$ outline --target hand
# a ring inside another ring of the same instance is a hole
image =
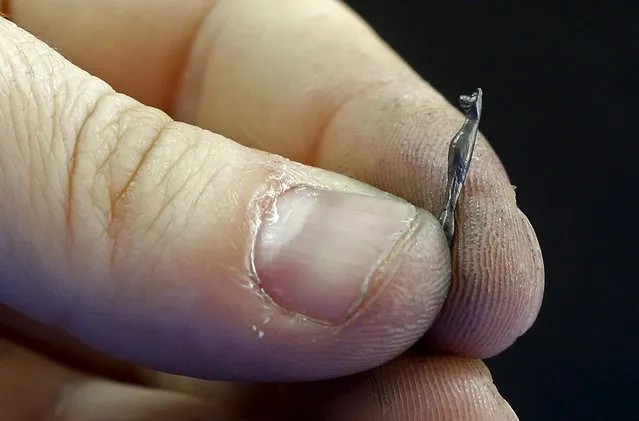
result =
[[[156,1],[96,0],[12,0],[6,14],[23,29],[0,20],[0,315],[0,411],[14,421],[57,416],[61,420],[311,419],[338,420],[504,420],[517,419],[495,389],[488,372],[479,360],[504,350],[533,324],[543,291],[543,267],[535,233],[516,206],[514,192],[497,157],[483,138],[479,140],[459,210],[459,228],[452,261],[441,229],[434,217],[443,200],[448,142],[462,120],[462,116],[404,63],[340,2],[312,0]],[[404,352],[421,338],[436,354],[421,356]],[[50,43],[60,54],[30,34]]]

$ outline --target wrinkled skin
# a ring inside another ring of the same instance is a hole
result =
[[[6,20],[0,21],[0,320],[0,412],[13,421],[38,419],[73,420],[176,420],[223,419],[276,420],[511,420],[517,417],[497,391],[481,360],[505,350],[534,323],[543,294],[543,265],[535,232],[516,204],[514,191],[497,156],[480,135],[457,215],[457,237],[451,254],[436,220],[444,195],[448,142],[464,117],[416,74],[349,9],[333,0],[202,0],[189,2],[104,0],[0,0]],[[380,205],[358,207],[361,216],[387,209],[385,224],[402,227],[400,240],[386,250],[371,272],[364,254],[376,248],[365,228],[336,242],[321,232],[341,226],[342,205],[356,196]],[[303,209],[313,204],[293,247],[269,240],[290,232],[264,218],[275,210]],[[351,255],[349,272],[332,272],[334,259],[320,260],[328,252]],[[315,202],[297,193],[297,186],[311,186],[321,192]],[[437,353],[407,351],[417,342]],[[345,287],[367,275],[363,289]],[[339,311],[338,303],[356,297],[355,304]],[[305,294],[294,295],[303,280]]]

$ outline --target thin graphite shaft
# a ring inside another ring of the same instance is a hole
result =
[[[448,157],[448,176],[446,194],[443,207],[439,220],[444,230],[449,246],[452,247],[455,233],[455,214],[456,206],[466,179],[475,146],[482,109],[482,90],[478,89],[471,96],[463,95],[459,97],[460,106],[465,115],[465,121],[450,143]]]

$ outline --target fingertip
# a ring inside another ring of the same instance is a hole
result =
[[[390,258],[377,268],[374,275],[377,279],[377,288],[371,290],[365,299],[358,314],[343,327],[345,333],[352,332],[352,336],[347,340],[354,342],[347,347],[357,346],[351,352],[360,353],[364,348],[376,362],[366,368],[370,368],[388,361],[402,353],[416,342],[434,323],[447,296],[450,280],[450,256],[446,240],[437,221],[432,215],[420,210],[413,228],[395,247]]]
[[[530,263],[531,267],[530,276],[532,286],[532,290],[526,318],[522,322],[520,336],[526,333],[532,327],[538,316],[541,309],[545,287],[544,278],[545,280],[545,272],[542,254],[540,244],[535,231],[528,217],[522,211],[518,209],[520,218],[524,227],[523,230],[525,232],[528,243],[530,257],[531,257]]]
[[[514,421],[518,419],[511,407],[499,394],[487,369],[480,361],[457,357],[428,357],[404,356],[372,371],[326,383],[307,385],[291,390],[284,388],[275,401],[280,407],[289,408],[290,412],[298,414],[310,407],[317,407],[322,419],[341,420],[363,420],[372,421],[391,420],[474,421]],[[292,396],[296,396],[294,403],[284,404]]]
[[[429,392],[429,396],[425,398],[430,404],[430,409],[433,413],[432,419],[442,419],[490,421],[517,421],[518,417],[505,399],[500,395],[486,366],[479,360],[460,357],[429,357],[425,359],[408,359],[404,368],[407,377],[412,378],[414,382],[422,384]]]
[[[544,286],[543,263],[539,244],[531,224],[514,203],[504,202],[500,204],[491,200],[478,188],[472,186],[460,212],[461,226],[459,230],[451,291],[439,319],[427,335],[427,340],[451,352],[479,358],[489,358],[505,350],[532,326],[540,309]]]
[[[273,298],[277,310],[264,319],[256,322],[251,336],[243,348],[259,352],[234,363],[242,367],[242,373],[233,370],[233,378],[294,381],[333,378],[368,370],[397,357],[417,341],[434,321],[445,299],[450,277],[450,258],[446,241],[437,221],[433,216],[418,209],[415,216],[407,220],[408,226],[400,231],[400,236],[393,232],[384,233],[382,227],[368,226],[369,230],[376,230],[393,239],[394,243],[382,258],[373,260],[376,266],[353,269],[353,261],[361,250],[367,247],[368,238],[351,231],[351,238],[334,232],[338,223],[337,218],[329,218],[333,227],[323,226],[337,244],[324,244],[316,250],[314,265],[335,265],[334,260],[345,260],[352,275],[369,276],[368,287],[349,317],[330,320],[317,320],[318,311],[329,309],[332,315],[339,297],[331,296],[343,292],[343,284],[330,291],[320,289],[331,289],[337,278],[347,279],[333,270],[317,269],[308,273],[301,266],[307,258],[299,258],[304,246],[297,244],[288,255],[278,255],[279,262],[268,261],[270,276],[290,277],[298,283],[292,297],[288,290],[274,291],[272,280],[261,278],[261,285]],[[320,291],[309,293],[300,284],[310,279]],[[404,208],[416,210],[411,206],[394,200],[389,205],[397,210]],[[379,205],[369,207],[379,213],[390,215]],[[310,231],[316,243],[319,235],[316,230],[305,229],[305,235]],[[301,307],[286,300],[304,298]],[[350,219],[351,228],[362,229],[354,219]],[[373,204],[379,198],[364,198],[364,203]],[[263,273],[265,262],[258,262],[258,273]],[[284,209],[280,208],[280,218],[288,218]],[[334,193],[322,192],[334,197],[329,201],[335,207]],[[332,256],[329,260],[322,259],[327,252]],[[344,249],[344,244],[350,244],[350,249]],[[318,275],[329,277],[321,280]],[[320,218],[313,218],[314,224]]]

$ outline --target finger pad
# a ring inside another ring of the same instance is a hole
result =
[[[458,214],[459,225],[455,247],[456,251],[453,266],[453,278],[449,295],[438,321],[428,335],[428,340],[441,347],[460,354],[483,358],[495,355],[509,346],[532,325],[540,308],[543,291],[543,266],[541,254],[535,234],[525,216],[515,207],[513,188],[509,184],[497,182],[495,178],[479,175],[470,180]],[[478,168],[477,173],[490,175],[491,171]],[[513,199],[505,201],[510,195]]]
[[[281,390],[280,408],[287,407],[301,419],[324,420],[340,421],[422,420],[441,421],[488,420],[492,421],[517,419],[510,407],[498,393],[486,368],[480,361],[457,357],[413,357],[399,359],[373,371],[335,381],[306,385],[293,391],[288,388]],[[291,395],[295,396],[294,404],[290,403]],[[309,408],[318,408],[311,415]]]

